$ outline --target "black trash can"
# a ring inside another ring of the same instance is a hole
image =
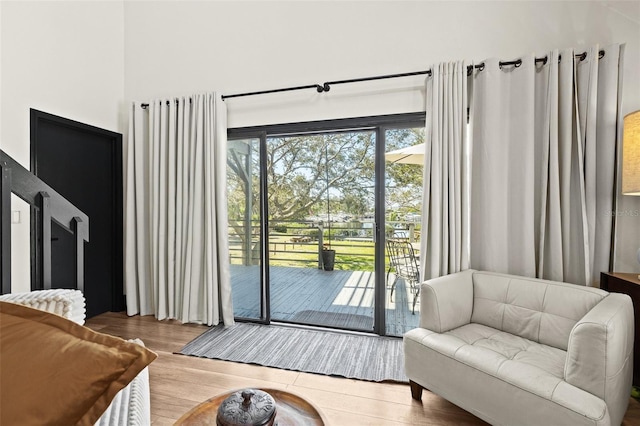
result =
[[[326,249],[322,251],[323,267],[325,271],[333,271],[334,267],[335,259],[335,250],[330,249]]]

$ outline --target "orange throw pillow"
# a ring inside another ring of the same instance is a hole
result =
[[[156,358],[156,354],[142,346],[116,337],[96,332],[57,315],[21,305],[0,301],[0,424],[5,425],[91,425],[95,423],[119,391]]]

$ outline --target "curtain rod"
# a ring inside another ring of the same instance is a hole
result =
[[[330,81],[321,84],[315,84],[276,89],[235,94],[221,96],[222,100],[233,98],[275,93],[315,88],[318,93],[329,92],[332,85],[371,81],[412,76],[421,75],[432,75],[431,68],[430,70],[403,73],[351,79],[344,80]],[[519,67],[522,63],[522,59],[518,59],[513,61],[500,61],[499,64],[500,69],[505,66],[512,66]],[[485,63],[483,62],[477,65],[471,65],[467,66],[467,74],[470,75],[474,68],[482,71],[485,67]],[[587,56],[587,51],[574,55],[581,62],[585,60]],[[535,63],[541,63],[546,66],[548,56],[540,58],[535,58]],[[605,50],[599,50],[599,60],[605,56]],[[147,108],[149,104],[144,103],[140,106],[143,108]],[[557,60],[561,61],[561,54]],[[169,100],[166,104],[169,105]]]

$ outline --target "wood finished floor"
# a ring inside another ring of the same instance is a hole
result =
[[[237,363],[197,358],[173,354],[191,340],[205,331],[208,327],[196,325],[183,325],[176,321],[158,321],[150,316],[127,317],[124,313],[106,313],[88,320],[86,325],[94,330],[128,339],[137,337],[143,340],[147,346],[158,354],[158,358],[150,366],[151,411],[152,425],[171,425],[182,415],[201,402],[223,392],[248,387],[276,388],[291,391],[309,400],[323,412],[330,425],[337,426],[364,425],[481,425],[487,424],[447,401],[429,392],[423,392],[422,403],[412,400],[408,384],[375,383],[310,374]],[[640,403],[632,398],[623,425],[640,425]]]

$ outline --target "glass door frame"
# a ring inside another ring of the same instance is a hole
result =
[[[260,224],[260,283],[259,287],[260,293],[260,314],[259,318],[247,317],[240,317],[236,316],[235,319],[244,322],[248,322],[266,324],[270,324],[270,289],[268,284],[269,280],[269,254],[267,237],[268,229],[267,200],[267,183],[265,178],[266,174],[266,143],[266,132],[263,130],[236,128],[227,130],[227,140],[259,140],[259,153],[260,157],[259,162],[259,189],[260,193],[259,200]]]
[[[386,300],[385,254],[385,154],[386,150],[385,135],[387,130],[414,127],[425,127],[425,112],[327,120],[297,123],[279,124],[227,129],[227,140],[248,139],[258,139],[260,144],[260,185],[261,245],[260,250],[261,254],[260,319],[236,317],[237,320],[267,324],[271,323],[269,276],[268,222],[267,199],[268,190],[266,178],[267,138],[271,136],[293,135],[365,130],[372,131],[376,134],[375,159],[375,211],[374,248],[375,258],[374,262],[375,276],[374,321],[373,334],[385,336],[386,332],[385,304]]]

